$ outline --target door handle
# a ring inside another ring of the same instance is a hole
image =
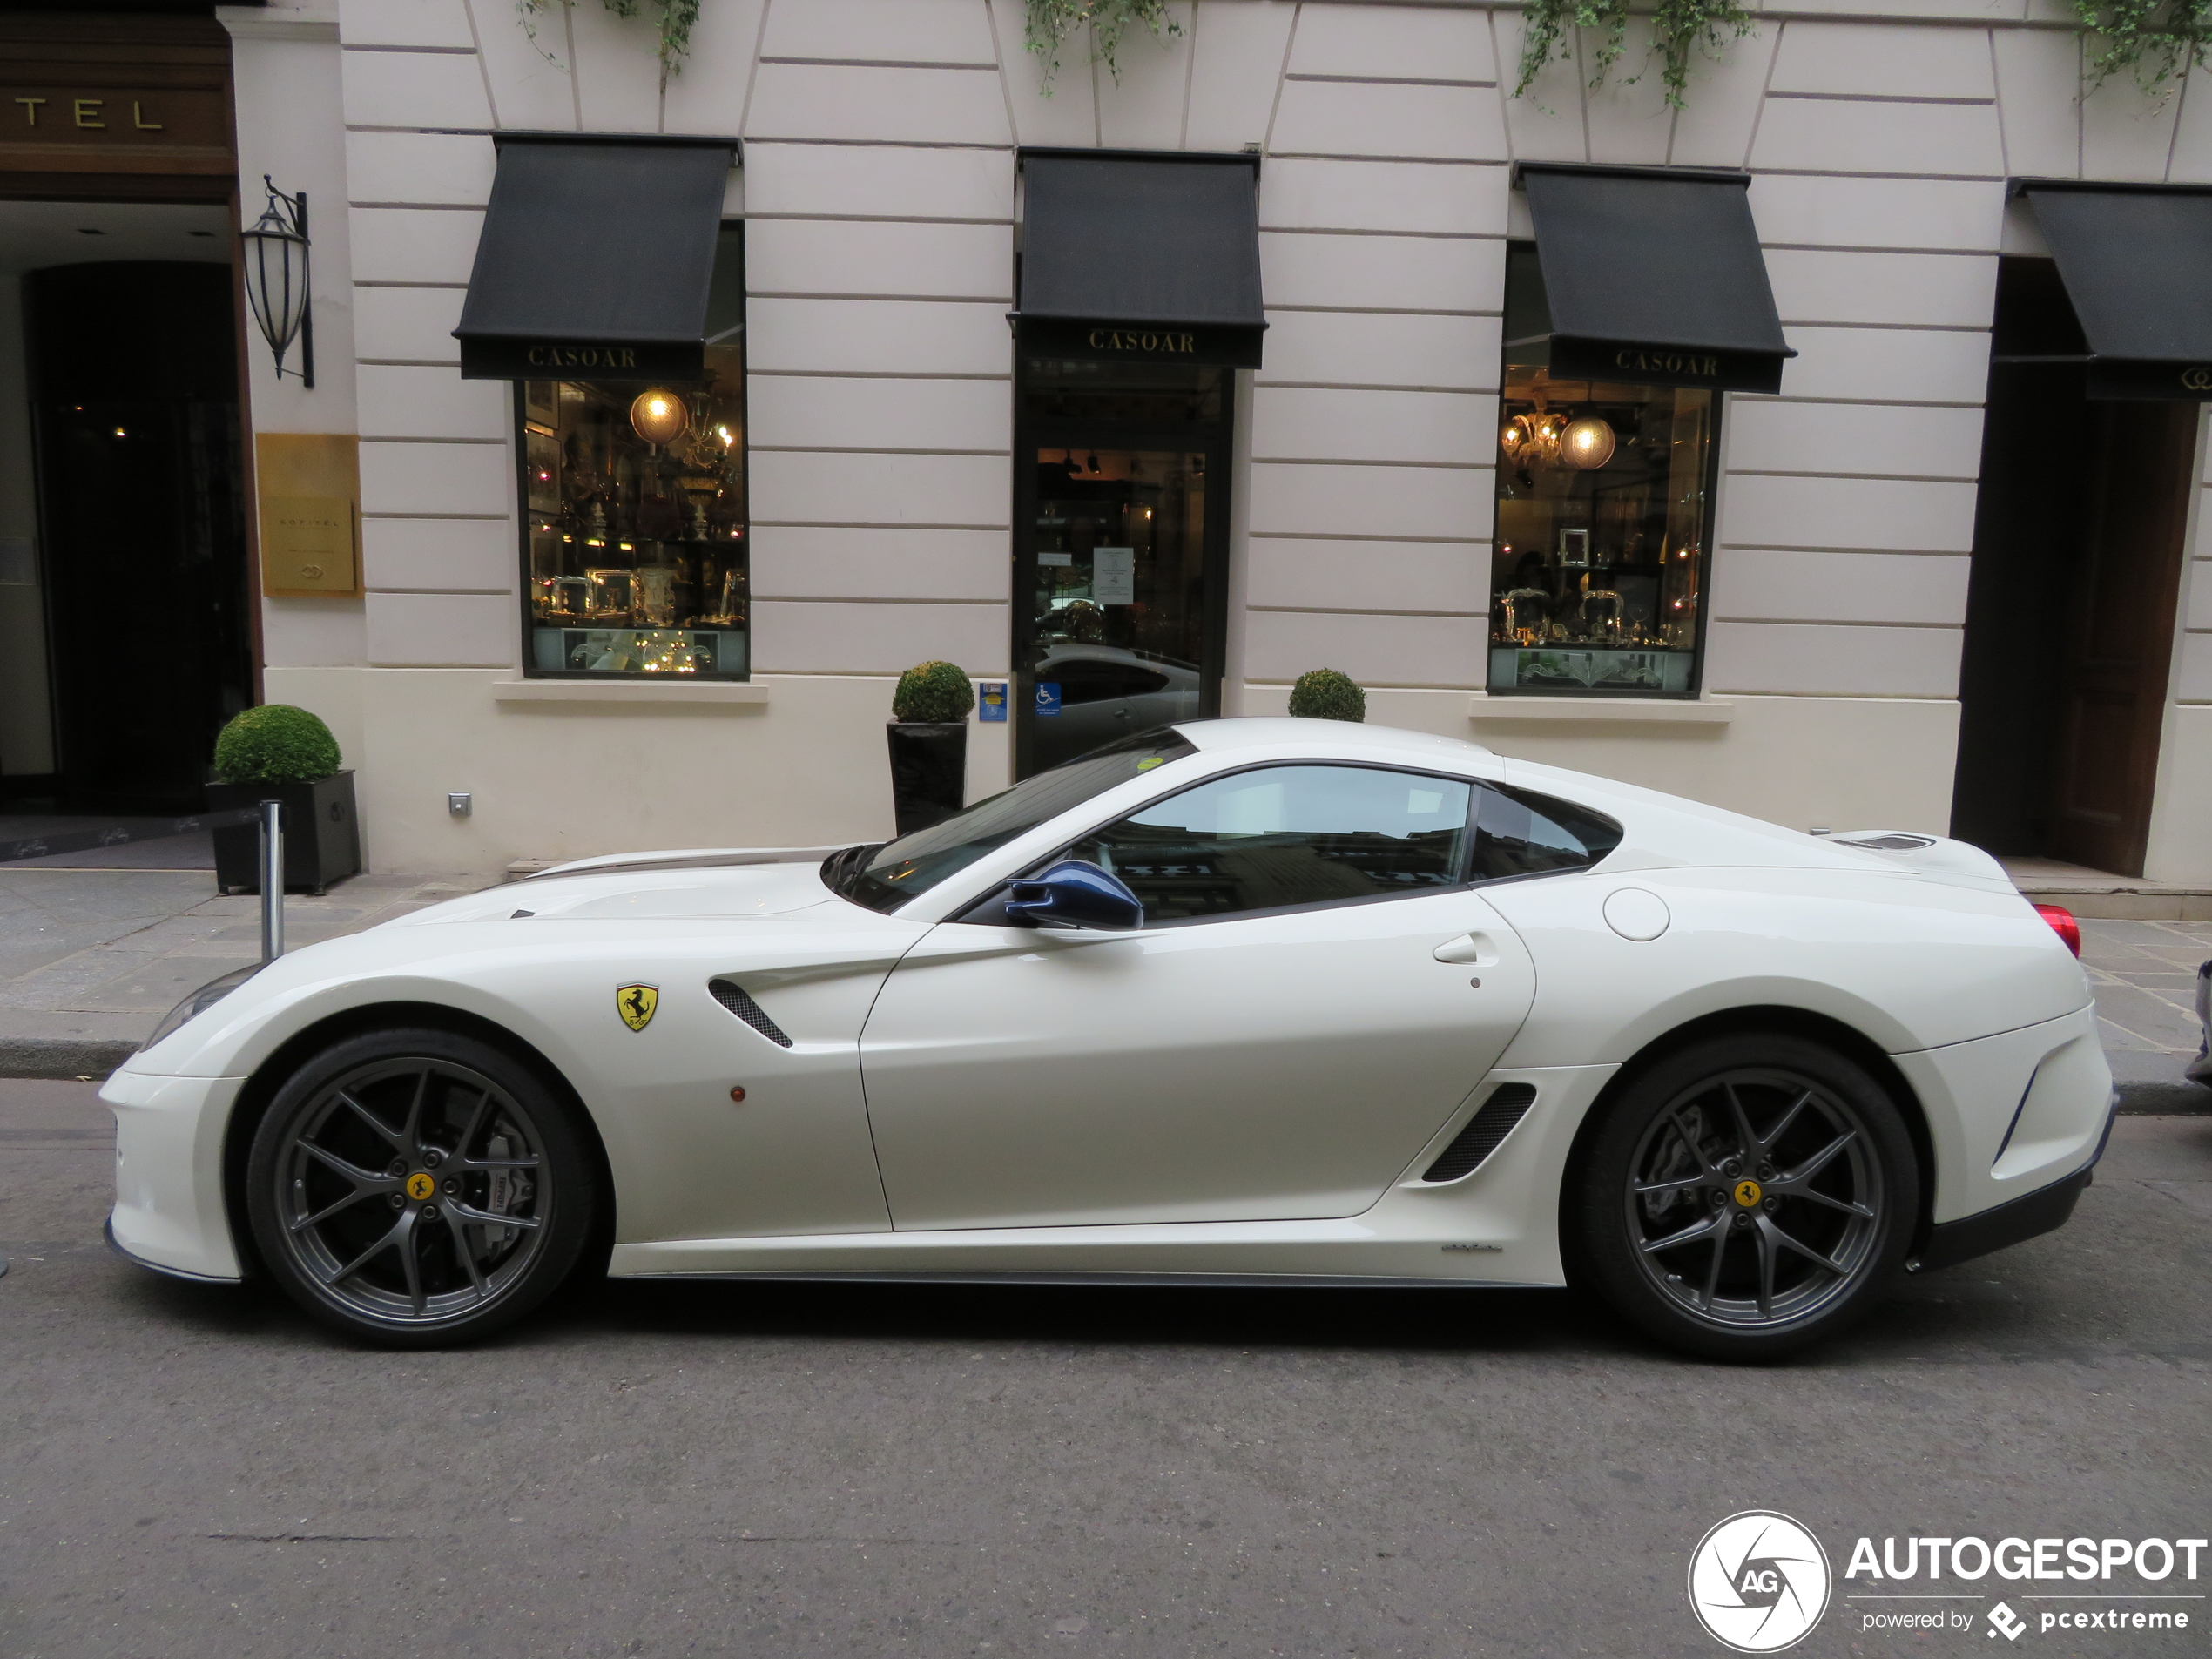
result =
[[[1499,960],[1496,946],[1484,933],[1470,933],[1448,941],[1436,947],[1433,953],[1434,959],[1445,964],[1494,966]]]

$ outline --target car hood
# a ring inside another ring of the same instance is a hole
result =
[[[695,853],[660,855],[564,867],[425,908],[383,925],[395,927],[446,925],[502,918],[536,918],[577,921],[730,920],[785,915],[814,906],[840,902],[820,880],[821,849],[776,849],[763,853]]]
[[[428,1004],[479,1017],[520,1036],[559,1067],[589,1064],[576,1043],[615,988],[631,982],[702,988],[719,975],[742,975],[748,986],[882,975],[928,927],[885,915],[829,894],[813,861],[781,861],[713,868],[613,869],[516,882],[287,953],[158,1044],[133,1055],[124,1069],[160,1076],[246,1076],[287,1039],[323,1019],[368,1005]]]

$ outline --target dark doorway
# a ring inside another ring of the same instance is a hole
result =
[[[1027,777],[1135,732],[1217,713],[1223,663],[1232,369],[1220,367],[1030,361],[1022,364],[1014,590],[1017,777]]]
[[[199,806],[215,736],[225,720],[252,701],[244,498],[230,267],[214,263],[119,262],[44,268],[24,277],[25,318],[61,806],[79,812],[185,812]]]
[[[2200,413],[2196,402],[2090,401],[2083,392],[2085,345],[2051,260],[2005,258],[2000,271],[1961,676],[1961,722],[1952,833],[2000,854],[2050,857],[2121,874],[2140,875],[2144,864]]]

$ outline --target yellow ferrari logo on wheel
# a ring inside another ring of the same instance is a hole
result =
[[[616,994],[618,1013],[626,1025],[634,1031],[642,1031],[653,1018],[658,1004],[658,988],[652,985],[631,984],[619,988]]]
[[[426,1172],[417,1171],[408,1177],[405,1184],[405,1190],[408,1197],[417,1201],[426,1200],[432,1196],[435,1188],[435,1179]]]
[[[1763,1194],[1762,1188],[1757,1181],[1745,1179],[1739,1182],[1733,1192],[1737,1204],[1747,1210],[1756,1206],[1761,1202]]]

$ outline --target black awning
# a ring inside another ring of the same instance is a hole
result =
[[[1549,328],[1507,347],[1548,342],[1549,370],[1555,378],[1595,378],[1770,393],[1779,390],[1783,361],[1795,354],[1784,341],[1747,197],[1748,173],[1522,163],[1516,179],[1527,193],[1549,310]]]
[[[2052,254],[2088,347],[2087,395],[2093,398],[2212,401],[2212,188],[2015,179],[2010,192],[2027,197]]]
[[[1260,364],[1264,319],[1258,237],[1256,156],[1031,150],[1023,152],[1024,202],[1020,287],[1014,319],[1019,347],[1027,354],[1086,360],[1175,361],[1254,368]]]
[[[462,378],[511,380],[563,376],[608,380],[698,381],[705,374],[703,339],[724,195],[736,141],[708,138],[497,133],[497,169],[456,338],[461,341]]]

